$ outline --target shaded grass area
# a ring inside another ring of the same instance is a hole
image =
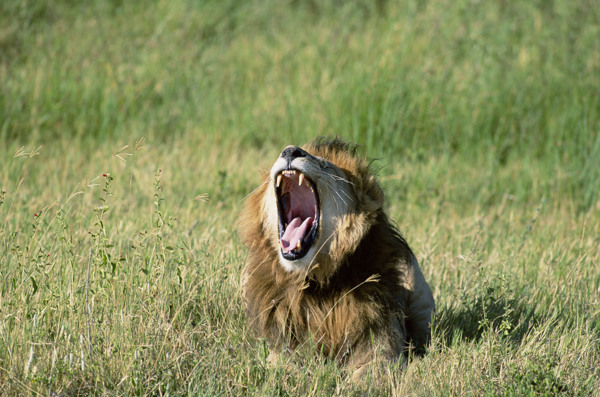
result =
[[[82,2],[26,0],[0,3],[0,221],[0,394],[316,395],[381,394],[592,394],[600,388],[599,231],[600,79],[599,10],[592,1],[478,2],[408,2],[224,1]],[[242,309],[238,276],[246,254],[236,234],[236,220],[242,201],[285,145],[333,133],[358,143],[373,162],[387,197],[387,208],[418,257],[439,305],[432,345],[426,357],[413,359],[404,370],[395,365],[355,386],[347,383],[344,371],[329,362],[306,357],[287,357],[273,368],[266,364],[267,346],[248,329]]]

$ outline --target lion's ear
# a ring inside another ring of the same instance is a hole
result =
[[[361,209],[366,212],[374,212],[378,210],[383,206],[384,198],[384,193],[373,175],[368,175],[360,180],[360,187],[357,192],[357,196]]]

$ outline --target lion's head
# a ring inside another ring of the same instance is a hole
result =
[[[249,198],[242,214],[242,230],[245,241],[250,247],[258,245],[270,247],[271,253],[277,255],[279,264],[288,272],[303,272],[311,278],[324,280],[333,273],[347,255],[352,253],[368,230],[383,203],[383,192],[370,172],[367,161],[356,155],[356,147],[337,139],[329,140],[319,139],[304,147],[288,146],[280,154],[262,184]]]

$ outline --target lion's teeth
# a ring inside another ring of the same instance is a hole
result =
[[[277,177],[276,186],[279,187],[281,183],[282,177],[282,176],[280,173]]]
[[[299,186],[301,186],[303,182],[304,178],[304,174],[300,173],[299,178]]]
[[[296,249],[299,250],[301,249],[301,243],[299,239],[297,243]]]

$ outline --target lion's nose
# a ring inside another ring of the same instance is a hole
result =
[[[290,163],[296,158],[301,157],[305,157],[308,153],[300,148],[296,146],[288,146],[282,151],[281,156],[283,158],[289,163]]]

